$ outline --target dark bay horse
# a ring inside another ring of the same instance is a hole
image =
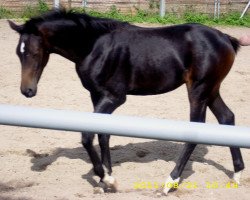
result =
[[[36,95],[38,82],[51,53],[56,53],[76,63],[76,71],[83,85],[90,93],[95,113],[111,113],[126,101],[126,95],[153,95],[165,93],[173,90],[185,83],[187,88],[190,105],[190,120],[194,122],[205,122],[206,110],[208,106],[220,124],[235,125],[234,115],[224,102],[219,92],[221,83],[231,69],[240,44],[238,40],[213,28],[198,24],[188,24],[156,28],[142,28],[125,23],[109,19],[96,18],[85,14],[80,14],[59,10],[50,12],[44,15],[31,19],[21,26],[9,21],[10,27],[20,34],[20,39],[16,51],[22,66],[21,92],[27,97],[32,97]],[[116,180],[111,175],[112,171],[109,144],[110,135],[98,135],[101,152],[101,159],[98,155],[93,145],[94,133],[82,133],[82,144],[86,149],[93,165],[95,174],[99,176],[102,183],[112,189],[116,190]],[[187,143],[184,148],[174,168],[166,182],[174,183],[178,182],[186,164],[197,144]],[[238,183],[244,165],[240,150],[236,147],[230,147],[235,172],[234,177]],[[165,187],[164,194],[168,193],[169,189]]]

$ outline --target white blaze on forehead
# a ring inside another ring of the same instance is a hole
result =
[[[23,53],[25,52],[25,43],[23,41],[20,46],[20,52]]]

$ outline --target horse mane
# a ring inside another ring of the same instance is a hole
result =
[[[37,30],[38,25],[39,25],[44,22],[48,22],[60,20],[71,20],[73,21],[82,28],[91,28],[99,32],[108,32],[118,28],[129,24],[129,23],[111,19],[94,17],[84,13],[78,13],[71,10],[67,11],[66,9],[55,9],[57,10],[52,10],[46,13],[36,17],[34,17],[27,21],[23,26],[23,27],[22,33],[31,33],[35,34],[38,33],[38,28]]]

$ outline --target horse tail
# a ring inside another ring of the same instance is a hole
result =
[[[239,40],[231,36],[226,34],[226,35],[229,39],[231,43],[231,45],[232,45],[235,52],[236,53],[237,53],[239,49],[241,44]]]

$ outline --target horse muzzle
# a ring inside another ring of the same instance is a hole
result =
[[[37,90],[35,89],[29,88],[25,88],[27,89],[21,89],[22,94],[26,97],[29,98],[34,97],[36,94]]]

